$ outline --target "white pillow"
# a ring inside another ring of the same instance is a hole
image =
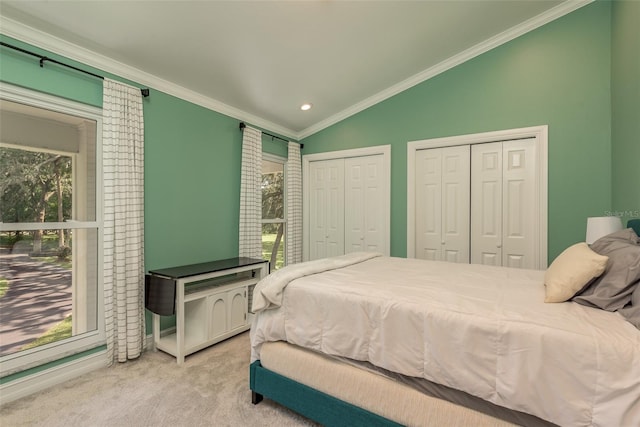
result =
[[[586,243],[582,242],[571,246],[563,251],[552,263],[545,273],[545,303],[563,302],[570,299],[588,283],[593,279],[600,276],[604,272],[608,260],[607,256],[600,255],[590,249]]]

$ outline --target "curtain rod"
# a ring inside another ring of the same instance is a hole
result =
[[[280,137],[266,132],[261,132],[264,134],[271,137],[273,139],[278,139],[284,142],[288,143],[289,141],[285,139]],[[239,129],[242,131],[246,126],[247,125],[243,122],[240,122],[239,125]],[[300,145],[300,149],[302,149],[304,148],[304,144],[298,143]]]
[[[0,45],[4,46],[17,51],[39,58],[39,64],[42,69],[44,66],[44,62],[47,61],[69,68],[100,79],[104,80],[103,76],[72,66],[48,57],[32,52],[10,44],[4,42],[0,42]],[[149,88],[142,88],[140,90],[143,97],[149,97]]]

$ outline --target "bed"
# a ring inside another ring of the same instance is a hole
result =
[[[287,267],[263,279],[254,289],[250,383],[254,404],[265,396],[325,425],[551,425],[640,426],[640,329],[618,312],[602,310],[583,302],[546,303],[548,272],[388,257],[367,253],[356,253]],[[631,300],[640,275],[626,274],[630,284],[624,290]],[[612,256],[606,256],[605,267],[588,280],[607,275]]]

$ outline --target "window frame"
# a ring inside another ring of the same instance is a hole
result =
[[[95,330],[82,333],[78,335],[30,349],[0,356],[0,378],[9,375],[105,345],[106,341],[103,289],[103,227],[102,184],[103,180],[102,155],[102,109],[55,96],[0,82],[0,99],[80,117],[94,121],[96,126],[95,204],[95,219],[90,221],[49,222],[43,223],[0,223],[0,231],[14,231],[18,230],[31,231],[42,229],[95,229],[97,234],[97,263],[96,267],[97,281],[96,286],[97,322]]]
[[[286,189],[287,185],[287,165],[288,159],[284,157],[269,153],[263,152],[262,155],[262,160],[280,164],[283,166],[283,219],[263,219],[261,214],[261,227],[265,224],[284,224],[284,237],[283,266],[287,266],[287,252],[288,248],[286,244],[287,228],[287,193]],[[275,271],[275,266],[270,266],[271,271]]]

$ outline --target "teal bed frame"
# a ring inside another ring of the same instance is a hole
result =
[[[258,359],[250,365],[250,388],[252,392],[252,403],[257,404],[265,397],[278,403],[304,416],[325,426],[338,427],[377,427],[402,426],[400,424],[319,391],[264,368]]]

